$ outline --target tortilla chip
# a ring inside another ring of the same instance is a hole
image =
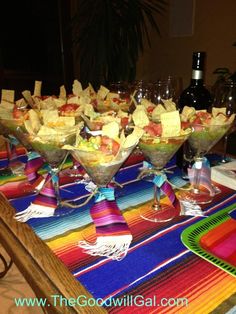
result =
[[[128,135],[125,139],[122,139],[122,144],[123,148],[128,148],[138,144],[139,140],[143,135],[144,134],[144,130],[142,128],[138,127],[134,127],[134,129],[132,133]]]
[[[141,127],[142,128],[148,125],[149,123],[149,119],[145,111],[145,109],[142,105],[138,105],[134,111],[132,115],[133,123],[134,121],[135,126]]]
[[[18,108],[26,108],[27,104],[24,98],[20,98],[22,99],[17,100],[15,103]]]
[[[88,96],[81,96],[79,99],[79,104],[83,106],[83,105],[88,104],[90,104],[91,100],[92,99]]]
[[[94,107],[90,104],[85,104],[84,107],[84,115],[85,115],[90,118],[95,118],[98,114],[94,111]]]
[[[140,104],[144,106],[146,109],[151,106],[151,107],[155,107],[155,104],[154,104],[150,101],[144,98],[143,99],[142,97],[141,102]]]
[[[184,107],[181,114],[181,120],[185,122],[189,120],[191,117],[195,115],[196,111],[194,107],[184,106]]]
[[[218,113],[217,116],[211,118],[210,124],[213,125],[222,125],[226,124],[227,119],[228,120],[226,116],[227,115],[225,115],[222,113]]]
[[[109,92],[106,97],[107,99],[111,99],[115,98],[119,99],[120,97],[118,93],[110,92]]]
[[[12,111],[14,107],[14,103],[9,102],[4,100],[2,100],[0,105],[2,109],[3,108],[5,109],[3,110],[8,110]]]
[[[40,113],[42,116],[43,124],[46,125],[50,122],[52,122],[56,121],[59,117],[58,110],[53,110],[43,109],[45,110],[41,110]]]
[[[176,111],[176,105],[172,100],[172,98],[166,100],[162,99],[160,100],[163,102],[164,106],[168,112],[172,111]]]
[[[164,113],[163,112],[160,116],[162,128],[162,136],[165,137],[177,136],[180,134],[181,128],[181,124],[179,111],[175,110],[177,111],[172,111]]]
[[[83,91],[81,83],[77,80],[74,80],[72,87],[72,91],[73,95],[78,96],[79,96],[82,91]]]
[[[37,107],[36,106],[34,101],[31,95],[31,92],[28,90],[26,90],[22,92],[22,94],[27,103],[33,108]]]
[[[79,97],[78,96],[74,96],[69,98],[68,97],[67,103],[70,104],[79,104]]]
[[[11,103],[14,103],[15,93],[15,91],[14,90],[10,90],[2,89],[1,98],[1,102],[4,101]]]
[[[163,105],[159,104],[158,104],[152,112],[152,119],[157,120],[161,119],[160,118],[160,115],[165,112],[166,112],[166,110]]]
[[[59,98],[65,100],[66,100],[66,94],[67,96],[66,91],[66,90],[64,85],[63,85],[61,86],[60,87],[60,91]]]
[[[41,93],[42,81],[35,81],[34,90],[33,96],[34,94],[34,96],[38,96],[41,97]]]
[[[97,97],[101,99],[105,99],[109,92],[109,88],[108,90],[105,86],[101,85],[97,93]]]
[[[114,122],[111,122],[107,124],[102,127],[102,134],[103,136],[107,136],[113,139],[117,139],[117,138],[119,135],[119,124],[117,122],[113,121]]]
[[[24,122],[24,126],[27,132],[32,135],[35,135],[35,133],[32,127],[31,121],[29,120],[25,120]]]
[[[30,109],[28,113],[29,115],[29,119],[31,123],[31,127],[32,127],[34,133],[37,133],[39,130],[41,126],[41,125],[38,113],[35,110],[31,109]]]
[[[213,107],[212,110],[212,116],[215,117],[220,113],[224,114],[225,116],[226,114],[226,107],[221,108]]]

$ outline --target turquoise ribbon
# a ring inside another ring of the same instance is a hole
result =
[[[57,184],[59,181],[59,175],[54,173],[49,165],[45,165],[44,169],[51,175],[51,179],[54,184]]]
[[[152,181],[156,186],[160,188],[166,180],[167,179],[166,175],[162,172],[160,170],[160,173],[154,175],[154,179]],[[146,161],[143,162],[143,167],[148,169],[152,169],[154,168],[152,164]]]
[[[161,188],[161,187],[166,180],[166,175],[164,174],[158,174],[160,175],[155,175],[153,181],[152,181],[157,187]]]
[[[19,142],[14,136],[10,135],[9,134],[8,138],[9,136],[10,144],[15,146],[19,144]]]
[[[115,188],[107,187],[99,187],[97,192],[95,196],[95,203],[97,203],[101,201],[107,199],[105,200],[111,201],[115,200],[114,189]]]
[[[28,161],[35,159],[39,157],[41,157],[39,153],[38,155],[38,153],[34,151],[30,151],[29,153],[28,151],[27,158],[28,156]]]

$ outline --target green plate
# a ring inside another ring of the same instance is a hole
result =
[[[184,245],[193,252],[223,270],[236,277],[236,267],[228,263],[225,260],[221,259],[205,250],[201,246],[200,241],[201,237],[222,223],[229,219],[233,219],[227,214],[232,210],[235,209],[235,205],[232,205],[224,209],[190,226],[183,231],[181,235],[181,239]]]

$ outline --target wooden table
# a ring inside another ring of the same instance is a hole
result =
[[[11,258],[32,288],[38,298],[47,298],[48,302],[46,313],[91,313],[91,307],[84,307],[82,308],[78,306],[73,307],[63,306],[54,307],[51,296],[54,295],[59,295],[67,299],[76,298],[81,295],[85,295],[87,298],[92,297],[84,287],[76,280],[73,277],[69,271],[64,265],[53,253],[49,248],[33,231],[27,224],[18,222],[14,218],[15,211],[3,194],[0,194],[0,241],[3,246]],[[107,313],[102,307],[93,307],[93,311],[96,313]]]

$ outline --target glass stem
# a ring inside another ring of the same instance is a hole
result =
[[[198,156],[195,160],[195,165],[193,181],[193,189],[194,193],[199,193],[200,177],[201,170],[202,168],[203,158],[199,157]]]
[[[159,187],[155,184],[154,185],[154,200],[153,205],[152,205],[155,210],[159,210],[161,208],[160,203],[160,191]]]
[[[227,161],[227,155],[226,157],[227,153],[227,149],[228,135],[226,134],[223,141],[224,141],[223,144],[223,154],[221,162],[224,163],[228,162]]]
[[[61,203],[61,199],[59,185],[59,177],[58,172],[59,174],[59,169],[52,168],[51,171],[52,169],[52,182],[55,192],[55,194],[57,202],[57,206],[59,206]]]

